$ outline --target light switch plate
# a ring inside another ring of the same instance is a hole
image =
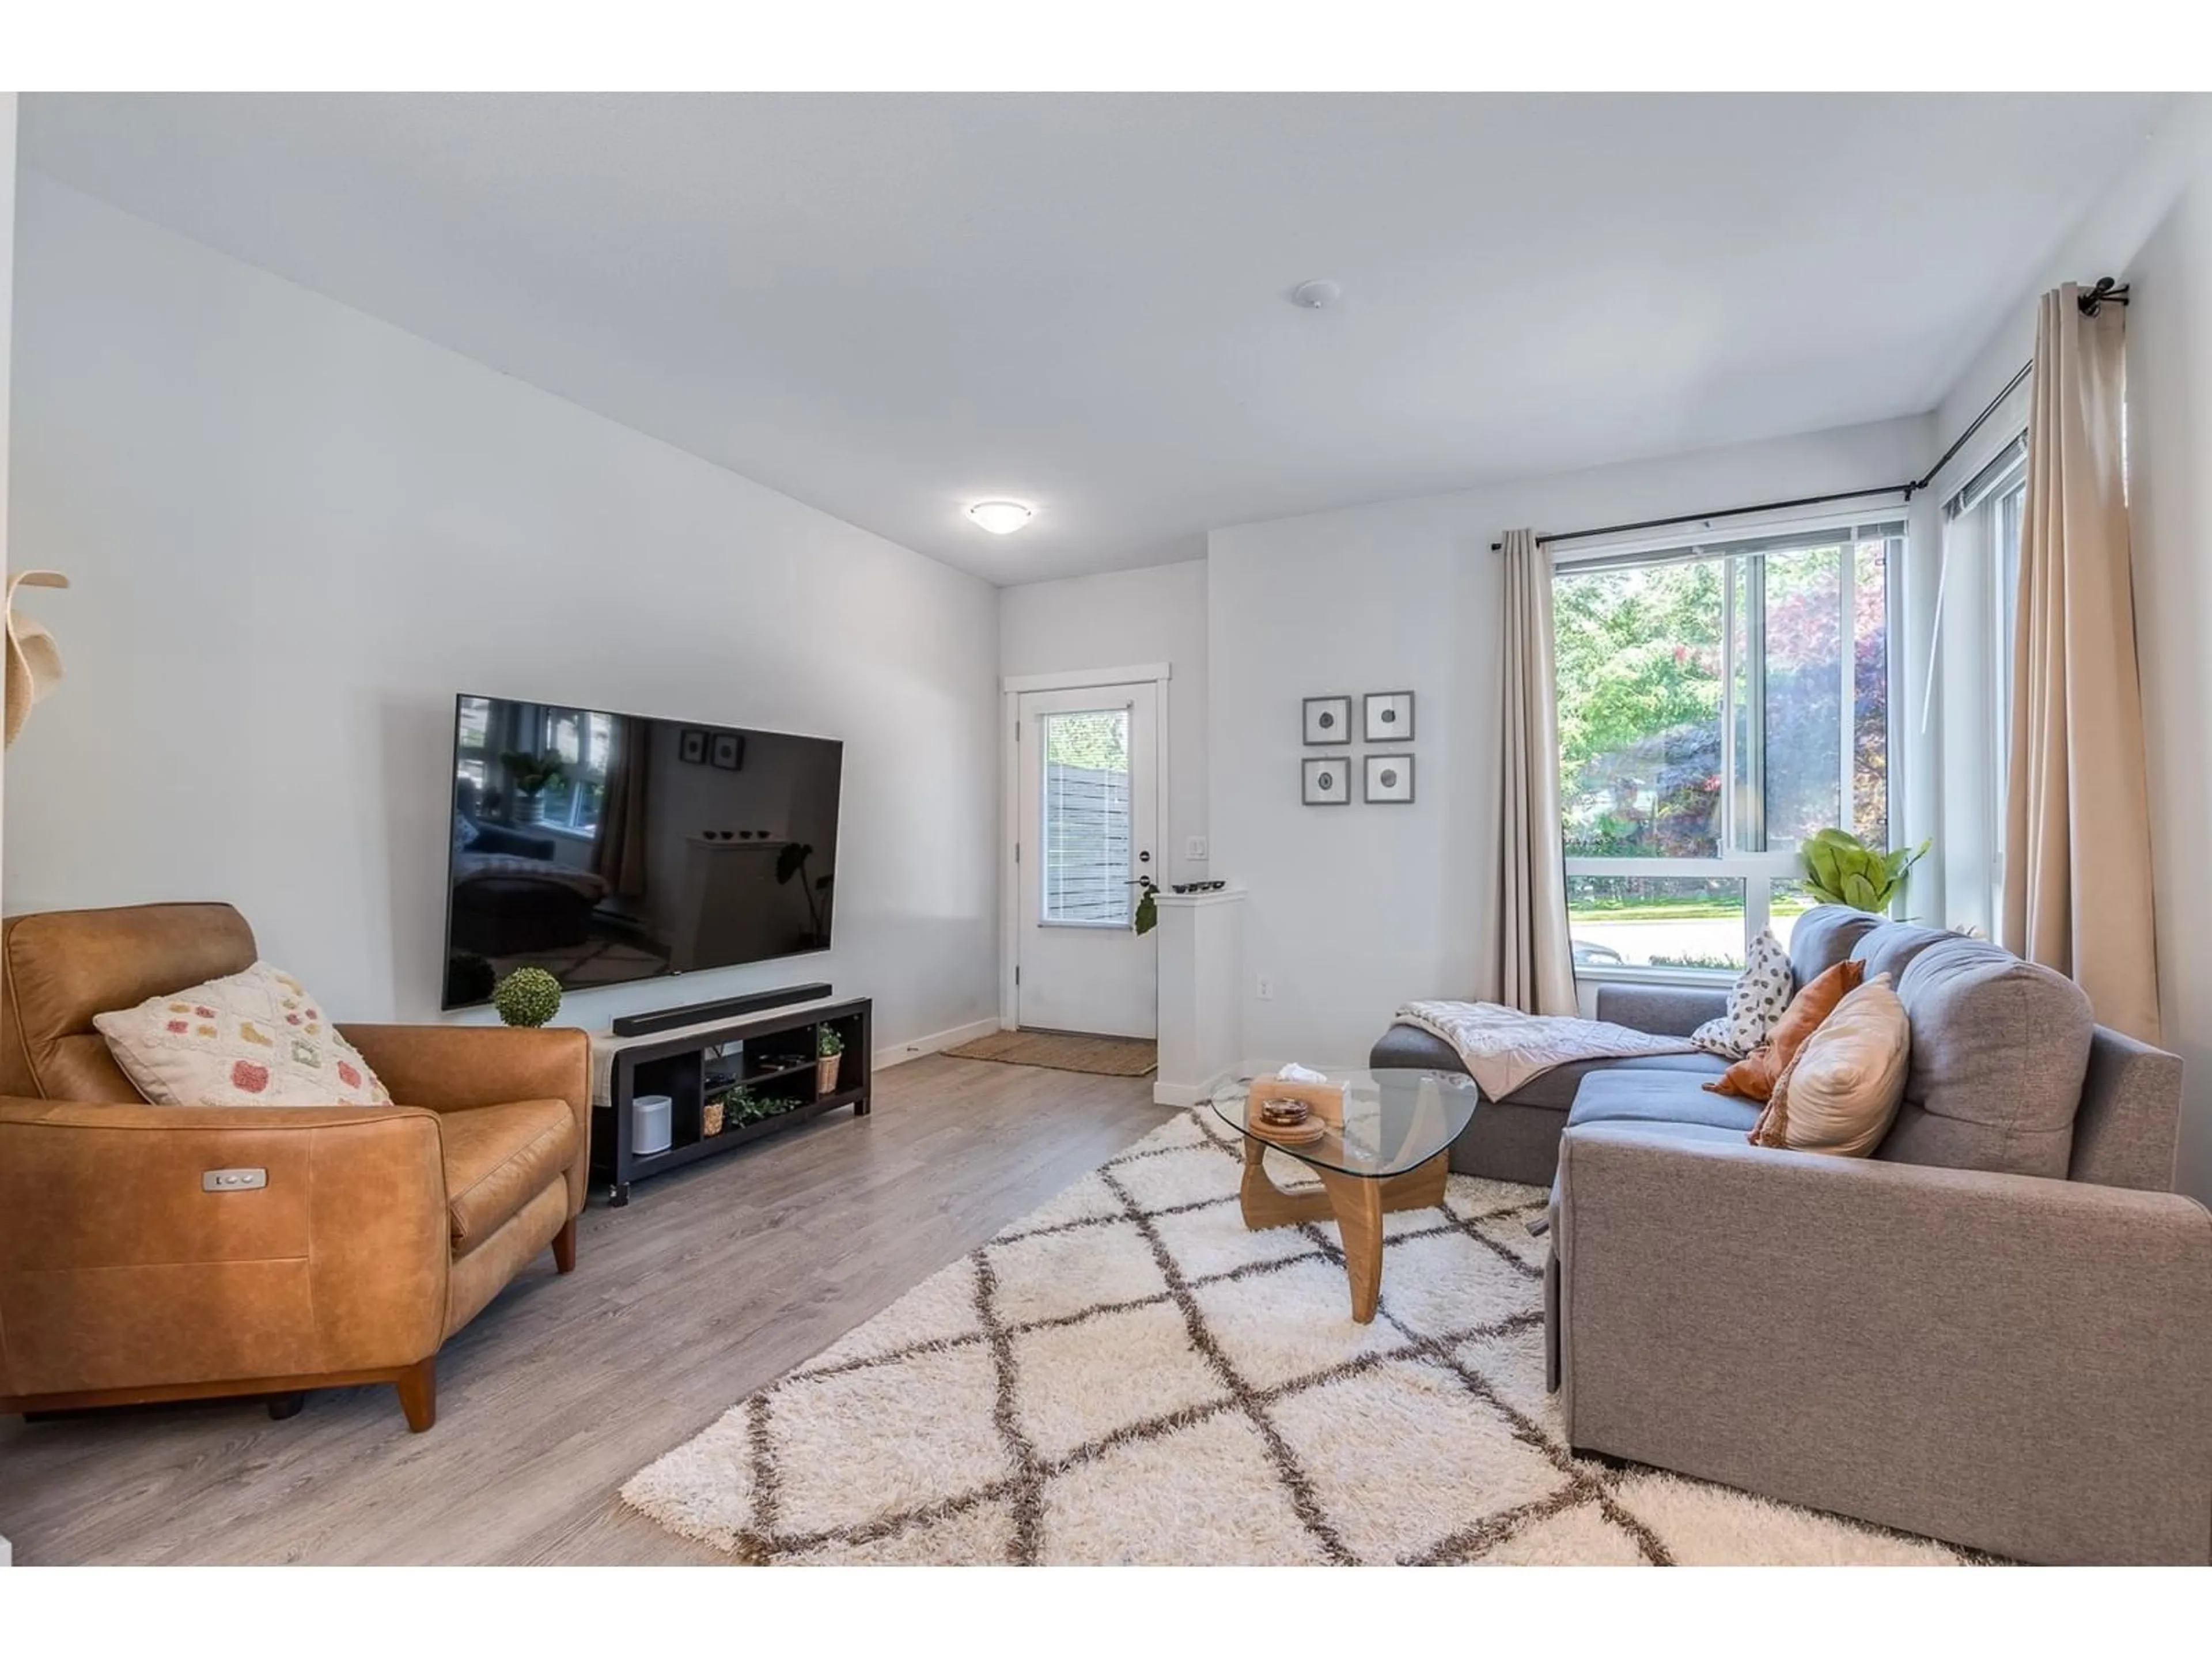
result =
[[[1205,861],[1208,857],[1208,844],[1206,837],[1194,836],[1187,837],[1185,856],[1188,861]]]

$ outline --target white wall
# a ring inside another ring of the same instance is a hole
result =
[[[2163,1042],[2185,1057],[2186,1074],[2180,1187],[2212,1203],[2212,882],[2206,878],[2203,847],[2212,817],[2212,763],[2203,732],[2212,702],[2212,577],[2206,569],[2212,538],[2212,98],[2188,97],[2006,317],[1973,368],[1945,397],[1939,423],[1947,437],[1972,418],[2033,350],[2033,291],[2111,274],[2133,287],[2128,319],[2129,462],[2138,648],[2145,702]]]
[[[842,737],[847,749],[835,951],[827,955],[571,997],[574,1020],[814,976],[878,999],[878,1041],[894,1044],[994,1015],[997,597],[987,585],[452,353],[30,173],[21,197],[13,527],[16,560],[71,571],[64,638],[70,677],[13,751],[8,904],[17,910],[211,896],[238,903],[264,945],[351,1018],[430,1017],[438,1005],[453,696],[462,689],[698,720]]]
[[[1208,788],[1213,873],[1247,884],[1246,1044],[1249,1057],[1359,1062],[1397,1005],[1417,997],[1485,997],[1494,911],[1489,871],[1494,848],[1498,576],[1489,544],[1508,526],[1556,532],[1904,482],[1925,466],[1931,423],[1916,418],[1218,531],[1209,538],[1207,619],[1211,708]],[[1411,805],[1309,808],[1299,805],[1299,700],[1308,695],[1414,689],[1417,801]],[[1261,975],[1275,981],[1272,1001],[1253,994]],[[1897,510],[1892,499],[1869,503],[1869,517]]]
[[[1188,837],[1206,836],[1206,564],[1193,562],[1013,586],[1000,591],[1000,670],[1007,676],[1077,672],[1162,662],[1170,665],[1166,722],[1170,780],[1162,830],[1164,865],[1170,882],[1206,878],[1212,860],[1192,860],[1184,854]]]

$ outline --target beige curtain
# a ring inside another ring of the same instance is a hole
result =
[[[628,898],[642,897],[647,885],[650,723],[633,717],[617,717],[613,720],[605,787],[592,854],[592,871],[607,882],[613,895]]]
[[[1503,566],[1501,791],[1496,974],[1498,1000],[1509,1006],[1539,1014],[1574,1014],[1577,1009],[1566,912],[1559,796],[1551,556],[1527,529],[1505,532],[1499,556]]]
[[[2006,838],[2003,942],[2022,955],[2069,974],[2084,988],[2100,1022],[2149,1042],[2160,1037],[2146,772],[2122,458],[2125,308],[2107,304],[2097,317],[2082,316],[2071,284],[2042,296],[2038,319],[2019,578]]]

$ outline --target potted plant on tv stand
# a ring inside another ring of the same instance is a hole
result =
[[[842,1036],[831,1026],[825,1024],[818,1028],[817,1042],[817,1096],[825,1097],[836,1092],[840,1066],[840,1059],[845,1046]]]
[[[562,762],[556,754],[510,751],[501,754],[501,762],[513,787],[514,800],[514,822],[532,824],[542,821],[544,790],[564,777]]]

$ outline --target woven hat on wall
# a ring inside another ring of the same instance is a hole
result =
[[[33,705],[48,695],[64,676],[58,646],[46,629],[31,618],[18,614],[15,608],[16,589],[22,585],[64,588],[70,586],[67,577],[57,572],[32,570],[9,579],[5,599],[5,745],[12,747]]]

